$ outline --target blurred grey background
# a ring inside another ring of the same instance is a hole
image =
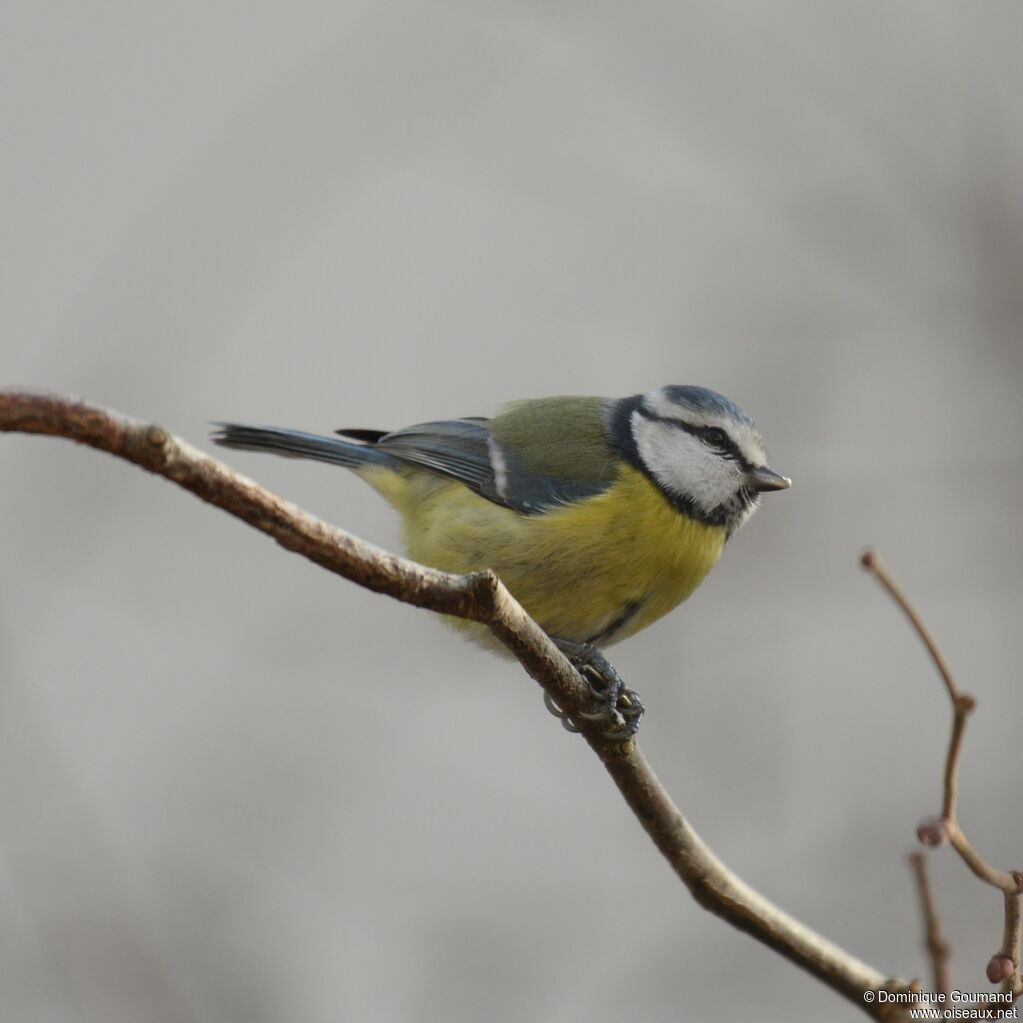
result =
[[[161,423],[206,448],[207,421],[230,418],[326,431],[487,412],[509,398],[555,393],[628,394],[670,382],[712,385],[758,418],[792,491],[770,498],[690,604],[613,653],[648,705],[641,745],[682,808],[723,859],[772,899],[882,971],[924,975],[917,907],[905,858],[918,817],[937,810],[950,711],[936,676],[899,615],[855,563],[861,548],[875,543],[918,602],[978,705],[963,760],[961,818],[979,848],[1001,867],[1023,866],[1019,787],[1023,260],[1022,8],[1013,2],[791,3],[72,3],[8,0],[1,37],[0,380],[70,392]],[[4,436],[0,454],[0,1019],[35,1023],[420,1021],[859,1020],[859,1011],[693,904],[630,815],[591,753],[544,712],[534,683],[418,612],[339,581],[173,487],[112,459],[53,439]],[[354,477],[319,465],[231,452],[231,463],[320,516],[392,549],[400,543],[394,514]],[[932,862],[961,989],[984,989],[983,965],[1000,940],[1002,901],[945,852]]]

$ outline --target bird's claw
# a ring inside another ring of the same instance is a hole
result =
[[[586,684],[597,707],[593,710],[577,712],[574,717],[567,714],[548,694],[544,695],[545,704],[550,712],[560,719],[566,730],[576,733],[581,730],[575,718],[588,721],[605,721],[607,725],[603,737],[613,741],[621,741],[636,734],[645,709],[636,692],[628,688],[612,664],[592,645],[555,641],[568,657]]]
[[[556,703],[549,693],[545,691],[543,697],[544,703],[549,712],[560,720],[565,730],[575,734],[579,733],[580,729],[573,719]]]

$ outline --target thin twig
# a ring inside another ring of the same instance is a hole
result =
[[[950,843],[976,877],[987,884],[997,888],[1008,895],[1018,894],[1020,886],[1018,874],[1015,872],[1009,873],[990,866],[980,855],[968,840],[957,821],[952,821],[949,836]]]
[[[1002,891],[1004,895],[1004,916],[1003,937],[1000,950],[991,961],[1004,957],[1011,965],[1011,974],[1004,979],[1003,990],[1018,996],[1023,990],[1023,979],[1020,972],[1021,922],[1020,898],[1023,891],[1023,874],[1019,871],[1005,872],[989,865],[968,840],[959,823],[957,813],[958,773],[967,719],[977,706],[974,697],[959,690],[948,664],[937,645],[935,638],[875,551],[869,550],[861,556],[861,565],[872,573],[905,613],[925,645],[940,674],[952,704],[953,720],[943,776],[943,801],[941,818],[929,818],[921,827],[919,833],[931,846],[948,841],[971,871],[982,881]]]
[[[956,820],[958,789],[958,771],[967,719],[975,707],[975,702],[971,696],[959,694],[953,700],[953,722],[943,778],[943,796],[942,815],[950,820]]]
[[[125,417],[76,399],[45,394],[0,390],[0,430],[54,435],[70,439],[127,460],[168,479],[275,539],[279,544],[356,583],[414,605],[486,624],[560,707],[572,715],[588,707],[589,693],[567,660],[490,571],[458,576],[433,570],[387,552],[316,519],[158,427]],[[875,1018],[891,1018],[890,1007],[864,996],[883,988],[904,993],[909,986],[863,963],[765,900],[719,861],[683,817],[632,740],[614,741],[602,737],[598,726],[577,718],[585,736],[646,831],[699,904],[805,969]]]
[[[868,549],[861,557],[861,564],[873,574],[900,607],[909,619],[918,635],[925,645],[943,680],[949,695],[953,702],[959,697],[959,691],[950,668],[939,648],[935,638],[899,586],[890,574],[877,553]]]
[[[1003,990],[1009,991],[1018,998],[1023,992],[1023,980],[1020,973],[1021,937],[1021,929],[1023,929],[1023,909],[1021,909],[1021,893],[1005,893],[1004,922],[1003,939],[1000,953],[1008,958],[1016,968],[1013,976],[1004,983]]]
[[[951,990],[950,961],[951,949],[943,934],[927,866],[927,860],[923,853],[917,851],[910,854],[908,859],[916,881],[924,924],[925,946],[930,960],[933,989],[948,996]]]

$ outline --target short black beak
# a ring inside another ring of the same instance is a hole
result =
[[[758,492],[763,492],[783,490],[791,487],[791,480],[778,474],[769,468],[765,466],[752,469],[747,475],[747,480],[752,489]]]

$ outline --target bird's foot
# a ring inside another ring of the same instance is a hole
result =
[[[636,692],[628,688],[610,661],[592,644],[562,640],[552,637],[553,641],[569,659],[586,684],[597,706],[595,710],[578,712],[576,716],[581,719],[607,722],[604,737],[610,740],[625,740],[636,733],[645,709]],[[573,732],[581,731],[577,721],[563,711],[549,695],[545,694],[545,704],[550,712],[559,718],[566,729]]]

